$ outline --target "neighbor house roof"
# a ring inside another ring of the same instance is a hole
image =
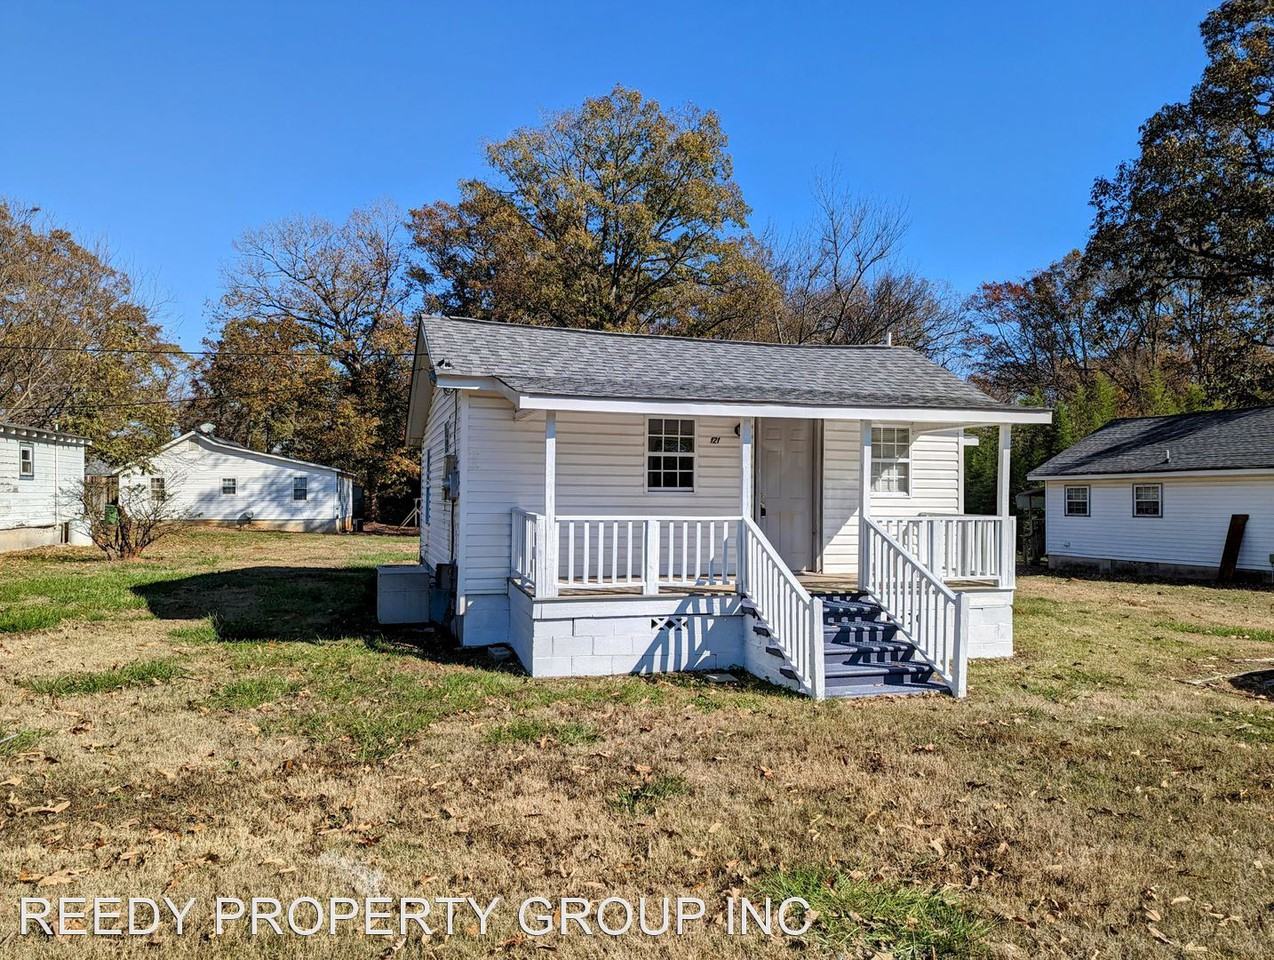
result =
[[[1154,474],[1184,472],[1274,469],[1274,407],[1192,413],[1173,416],[1122,419],[1112,421],[1030,472],[1029,479],[1097,475]]]
[[[349,477],[354,476],[347,471],[328,465],[306,461],[284,455],[257,450],[239,443],[218,437],[199,430],[190,430],[159,447],[155,454],[163,452],[187,440],[194,440],[233,454],[243,453],[276,461],[327,470]],[[110,468],[109,473],[115,474],[131,469],[130,465],[116,468]]]
[[[87,438],[73,434],[44,428],[21,425],[5,422],[0,422],[0,432],[21,438],[51,441],[61,441],[87,446],[91,443]]]
[[[496,379],[517,393],[564,397],[795,404],[842,407],[948,408],[966,410],[1022,410],[996,400],[908,347],[793,345],[615,333],[433,316],[422,319],[422,336],[434,374]]]

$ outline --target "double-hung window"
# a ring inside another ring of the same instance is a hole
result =
[[[1064,490],[1065,505],[1063,514],[1068,517],[1090,517],[1090,486],[1066,486]]]
[[[293,501],[306,501],[308,498],[308,477],[303,476],[293,477],[292,494]]]
[[[221,481],[221,493],[224,495],[235,495],[237,492],[237,482],[236,478],[223,478]]]
[[[1133,488],[1133,517],[1157,518],[1162,516],[1162,484],[1135,484]]]
[[[647,425],[647,488],[652,491],[669,492],[694,492],[695,443],[695,421],[691,419],[674,419],[650,418]]]
[[[152,477],[149,482],[151,498],[158,502],[166,501],[166,482],[164,477]]]
[[[910,495],[910,427],[873,427],[871,449],[871,488],[873,492],[889,494]]]
[[[33,478],[35,474],[34,463],[34,447],[32,443],[19,443],[19,477],[23,479],[29,479]]]

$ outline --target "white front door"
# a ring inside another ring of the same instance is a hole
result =
[[[813,568],[814,423],[809,420],[785,419],[760,419],[758,423],[758,440],[756,486],[756,521],[792,571],[807,571]]]

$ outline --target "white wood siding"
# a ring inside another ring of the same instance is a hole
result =
[[[850,575],[856,573],[859,514],[859,469],[861,434],[860,421],[826,421],[824,427],[824,461],[823,465],[824,507],[822,529],[823,573]],[[872,499],[872,516],[884,518],[906,517],[927,514],[961,514],[961,430],[953,430],[913,435],[911,449],[911,492],[907,496],[875,494]]]
[[[452,438],[451,452],[460,450],[458,434],[459,421],[456,391],[448,389],[435,389],[421,449],[421,477],[420,558],[432,567],[451,561],[451,545],[452,501],[447,500],[442,489],[445,473],[446,435],[449,424]]]
[[[1219,565],[1231,515],[1244,512],[1249,516],[1238,564],[1243,569],[1270,571],[1270,554],[1274,553],[1274,475],[1267,477],[1228,478],[1134,479],[1046,482],[1046,551],[1051,554],[1091,558],[1209,566]],[[1138,483],[1163,483],[1162,518],[1134,517],[1132,513],[1132,487]],[[1067,484],[1090,487],[1090,517],[1065,517],[1062,491]]]
[[[648,492],[645,487],[646,415],[559,412],[557,419],[557,510],[560,515],[583,514],[668,515],[737,515],[740,501],[740,441],[734,431],[738,418],[698,417],[694,493]],[[470,394],[469,431],[462,468],[468,504],[464,507],[466,569],[462,573],[464,593],[505,593],[509,569],[510,511],[515,506],[534,511],[543,510],[544,474],[544,419],[542,414],[515,421],[511,404],[499,397]]]
[[[85,447],[79,444],[61,443],[33,438],[21,438],[0,434],[0,529],[13,529],[30,527],[49,527],[72,519],[80,513],[76,490],[84,475]],[[20,478],[19,452],[20,444],[31,443],[34,456],[34,477]]]
[[[308,525],[319,530],[349,516],[350,502],[349,486],[334,469],[281,461],[247,450],[231,452],[191,437],[155,456],[148,471],[128,470],[120,475],[120,484],[148,484],[152,477],[164,477],[167,492],[176,508],[194,512],[194,519],[233,522],[250,513],[254,522],[282,522]],[[293,478],[307,477],[308,485],[306,500],[293,500]],[[235,494],[222,494],[221,481],[232,477],[235,481]]]

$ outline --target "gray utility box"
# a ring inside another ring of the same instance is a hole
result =
[[[377,616],[379,624],[423,624],[429,621],[430,574],[426,566],[419,564],[408,565],[393,564],[377,566]]]

